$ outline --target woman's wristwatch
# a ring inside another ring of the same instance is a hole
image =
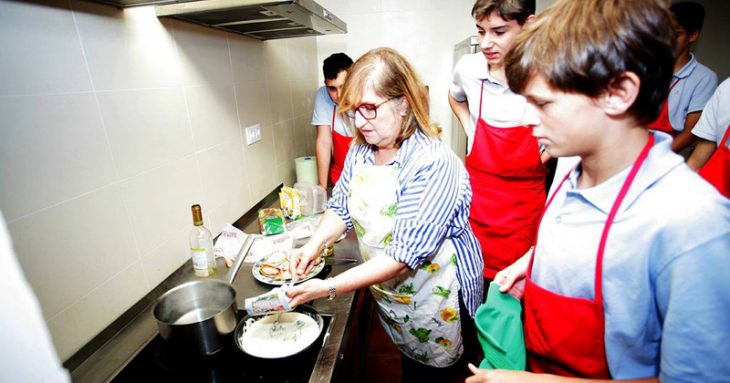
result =
[[[332,278],[327,278],[326,280],[328,292],[328,300],[333,300],[336,296],[336,287],[334,283]]]

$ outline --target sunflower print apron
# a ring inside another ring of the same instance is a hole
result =
[[[458,296],[459,285],[456,276],[456,251],[450,239],[445,239],[437,251],[425,260],[419,268],[370,287],[376,302],[381,323],[386,332],[403,354],[424,364],[436,367],[445,367],[454,364],[463,352]],[[397,211],[398,165],[379,166],[369,164],[355,163],[351,179],[348,208],[358,239],[360,251],[364,261],[380,256],[387,256],[385,249],[391,240]]]

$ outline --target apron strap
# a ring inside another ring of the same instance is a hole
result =
[[[650,150],[653,146],[655,140],[653,135],[649,134],[649,139],[635,161],[609,213],[600,239],[596,264],[595,290],[595,299],[602,304],[602,279],[603,261],[607,239],[610,229],[621,204],[628,192],[641,166],[647,157]]]

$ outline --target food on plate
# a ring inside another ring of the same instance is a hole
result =
[[[277,280],[287,280],[291,279],[291,274],[289,270],[288,252],[284,251],[276,251],[268,256],[260,262],[259,270],[262,275]]]
[[[271,278],[279,279],[279,275],[281,274],[281,269],[276,266],[273,266],[268,264],[262,263],[259,270],[261,274]]]
[[[285,251],[276,251],[265,257],[254,265],[254,277],[257,274],[264,278],[259,280],[266,283],[272,282],[278,282],[276,284],[281,284],[279,282],[284,282],[291,280],[292,276],[289,267],[289,252]],[[309,278],[321,271],[323,266],[314,269],[308,274]],[[302,278],[302,280],[309,279],[307,278]]]
[[[289,256],[288,252],[284,251],[277,251],[266,257],[266,258],[262,263],[264,264],[273,266],[277,266],[285,262],[289,263],[288,262],[288,256]]]

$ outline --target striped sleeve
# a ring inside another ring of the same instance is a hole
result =
[[[444,152],[444,145],[427,145],[424,152],[412,157],[412,161],[403,168],[399,177],[400,188],[397,214],[393,234],[393,239],[385,250],[390,256],[415,270],[426,258],[435,252],[447,236],[459,198],[460,175],[456,157]]]

